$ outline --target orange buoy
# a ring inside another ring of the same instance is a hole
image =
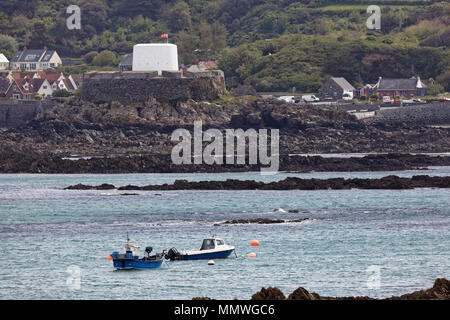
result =
[[[250,258],[255,258],[256,256],[257,255],[253,252],[252,251],[249,255]]]
[[[113,259],[111,255],[108,255],[107,258],[110,262],[112,259]]]
[[[259,242],[256,240],[252,240],[251,242],[251,246],[259,246]]]

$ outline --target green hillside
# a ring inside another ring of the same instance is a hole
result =
[[[367,30],[366,21],[369,16],[365,9],[374,1],[286,0],[145,0],[128,1],[122,0],[34,0],[28,1],[8,0],[0,9],[0,51],[10,58],[19,47],[38,48],[45,46],[56,49],[63,57],[79,58],[85,55],[85,61],[91,65],[95,54],[104,50],[112,51],[118,59],[107,61],[101,65],[115,65],[124,54],[130,53],[135,43],[160,41],[161,33],[168,33],[171,41],[179,46],[181,62],[187,64],[203,59],[218,59],[223,70],[238,83],[250,84],[263,91],[287,90],[293,87],[303,91],[315,91],[327,75],[343,76],[355,84],[375,81],[381,75],[387,77],[408,77],[414,75],[436,79],[449,90],[450,66],[448,49],[450,41],[450,3],[434,1],[376,1],[382,9],[381,31]],[[81,7],[82,30],[67,30],[65,9],[71,4],[77,4]],[[84,70],[93,66],[85,66]]]

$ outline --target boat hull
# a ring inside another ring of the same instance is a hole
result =
[[[113,261],[114,267],[118,270],[122,270],[143,269],[151,269],[158,268],[162,265],[163,261],[163,259],[153,260],[131,259],[116,259],[114,260]]]
[[[179,260],[196,260],[209,259],[207,260],[214,259],[218,259],[227,258],[234,250],[235,249],[231,249],[222,251],[205,253],[193,254],[182,254],[179,256]]]

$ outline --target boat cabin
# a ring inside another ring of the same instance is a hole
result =
[[[136,245],[130,244],[126,243],[128,244],[125,244],[125,249],[126,253],[131,253],[133,257],[134,256],[139,256],[139,249],[140,247]]]
[[[225,244],[224,240],[223,239],[215,238],[211,238],[207,239],[204,239],[201,247],[200,250],[209,250],[216,249],[216,247],[224,246]]]

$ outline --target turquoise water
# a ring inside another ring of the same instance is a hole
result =
[[[417,174],[450,175],[450,167],[437,167],[430,171],[380,172],[374,173],[326,173],[262,175],[255,173],[201,174],[50,175],[14,174],[0,176],[0,238],[1,242],[0,299],[190,299],[197,296],[207,296],[217,299],[247,299],[263,286],[278,286],[286,295],[300,286],[328,296],[363,295],[386,297],[429,287],[437,277],[450,277],[450,190],[440,189],[393,190],[249,191],[137,191],[138,195],[125,196],[119,191],[63,191],[66,186],[79,183],[92,184],[111,183],[117,186],[132,184],[140,185],[170,183],[176,179],[213,180],[234,178],[267,181],[279,180],[289,176],[324,178],[335,177],[380,177],[392,174],[411,176]],[[157,252],[174,246],[180,249],[194,249],[200,247],[203,238],[213,233],[236,246],[237,255],[208,266],[206,261],[166,262],[160,269],[124,272],[114,271],[106,257],[113,251],[123,249],[127,231],[134,243],[143,246],[151,245]],[[226,220],[256,218],[260,217],[283,219],[311,218],[306,222],[275,225],[216,225]],[[69,266],[77,266],[81,271],[79,290],[67,285]],[[366,270],[371,267],[380,268],[379,286],[372,287],[367,284],[373,273]],[[260,240],[260,247],[249,246],[252,239]],[[250,252],[256,252],[257,258],[246,258]],[[298,209],[301,213],[288,213],[288,209]]]

